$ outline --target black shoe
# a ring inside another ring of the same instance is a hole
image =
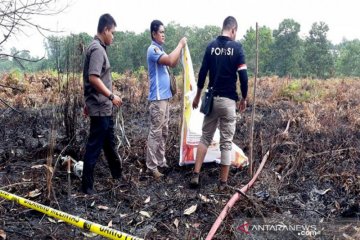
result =
[[[228,187],[227,182],[224,182],[220,181],[218,185],[218,191],[221,192],[222,192],[228,189]]]
[[[93,195],[97,193],[96,192],[93,188],[85,187],[81,187],[81,191],[85,194],[89,195]]]
[[[127,181],[127,179],[126,174],[125,176],[122,172],[120,175],[113,176],[113,179],[121,181],[121,180],[126,181]]]
[[[199,185],[199,175],[201,174],[197,173],[193,173],[191,178],[190,181],[190,187],[193,188],[197,188]]]
[[[120,169],[112,171],[111,170],[111,175],[113,179],[118,179],[122,178],[123,174],[123,170],[121,167]]]

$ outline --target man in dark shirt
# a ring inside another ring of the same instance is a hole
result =
[[[96,162],[103,148],[111,171],[112,177],[116,179],[121,177],[121,164],[119,156],[116,150],[116,143],[114,134],[113,109],[113,105],[118,107],[122,104],[122,100],[117,96],[112,93],[112,84],[110,67],[110,63],[107,56],[106,47],[112,43],[113,39],[113,33],[115,32],[116,22],[110,14],[105,14],[100,17],[98,25],[97,34],[94,39],[87,48],[83,72],[84,94],[86,106],[85,108],[86,114],[90,116],[90,133],[86,147],[82,180],[82,191],[87,194],[94,193],[93,185],[94,181],[94,170]]]
[[[236,103],[239,99],[236,91],[237,73],[240,79],[240,87],[242,95],[238,109],[242,112],[246,109],[246,101],[248,86],[247,68],[245,62],[245,58],[241,44],[235,41],[238,26],[235,17],[229,16],[224,20],[222,30],[222,35],[218,37],[207,46],[199,74],[197,86],[198,88],[197,93],[193,102],[193,108],[197,108],[208,71],[209,73],[209,80],[208,89],[213,88],[214,95],[212,111],[209,115],[205,116],[202,129],[202,135],[197,150],[195,166],[193,171],[193,175],[190,181],[191,186],[196,187],[199,185],[199,175],[208,147],[211,143],[217,126],[219,126],[220,134],[221,165],[220,176],[220,190],[223,190],[227,182],[231,162],[232,142],[236,126]]]

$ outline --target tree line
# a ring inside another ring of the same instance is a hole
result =
[[[314,22],[308,34],[304,39],[299,36],[301,25],[292,19],[284,19],[274,31],[266,26],[259,26],[259,77],[275,75],[282,77],[307,78],[317,78],[324,79],[343,76],[360,77],[360,40],[343,40],[340,44],[334,45],[326,38],[330,28],[323,22]],[[60,72],[81,72],[86,47],[94,37],[86,33],[81,33],[61,37],[51,36],[46,39],[44,46],[48,57],[37,62],[16,61],[10,57],[0,60],[0,70],[7,71],[17,68],[23,71],[29,71],[54,70]],[[146,52],[151,40],[149,29],[139,34],[128,31],[124,32],[120,31],[115,33],[113,44],[108,48],[108,52],[113,71],[119,73],[132,72],[141,69],[147,69]],[[221,30],[218,26],[192,27],[184,27],[171,21],[166,27],[166,42],[164,48],[168,53],[175,48],[182,35],[187,37],[195,72],[199,70],[206,46],[213,39],[220,34]],[[255,70],[256,44],[256,32],[254,28],[250,28],[240,41],[245,51],[249,74],[253,75]],[[29,52],[22,52],[17,55],[24,59],[37,60],[32,58]],[[180,73],[181,68],[177,67],[174,71],[176,75]],[[20,52],[13,48],[12,52],[16,53]]]

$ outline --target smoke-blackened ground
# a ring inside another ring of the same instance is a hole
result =
[[[61,164],[60,156],[68,155],[77,160],[82,160],[90,121],[82,115],[82,91],[78,76],[60,78],[45,73],[41,75],[27,76],[21,81],[4,74],[0,83],[13,88],[0,87],[0,98],[6,102],[0,102],[0,189],[85,219],[146,239],[204,239],[219,214],[231,196],[251,180],[247,169],[231,169],[229,184],[232,188],[220,193],[217,188],[219,169],[218,164],[205,164],[201,176],[201,188],[192,190],[187,183],[193,166],[179,166],[181,111],[180,93],[171,103],[170,128],[166,152],[170,168],[164,169],[165,177],[158,182],[146,171],[145,154],[149,120],[148,112],[146,76],[125,75],[116,80],[115,88],[123,95],[124,104],[117,116],[119,120],[124,119],[124,130],[131,147],[127,147],[119,127],[118,134],[120,141],[119,152],[123,159],[124,179],[116,182],[111,178],[107,163],[102,155],[97,163],[95,175],[96,195],[88,196],[79,191],[80,179],[71,173],[70,196],[68,200],[68,189],[67,168]],[[266,152],[270,150],[270,155],[255,185],[235,205],[217,231],[215,239],[326,239],[333,238],[358,239],[360,235],[359,215],[360,183],[360,80],[290,80],[263,78],[258,82],[254,131],[254,169],[256,170]],[[85,231],[56,220],[36,211],[22,207],[16,203],[0,199],[0,238],[15,239],[102,239]],[[249,156],[249,138],[253,97],[251,89],[248,110],[238,117],[234,141]],[[281,134],[289,121],[290,125],[288,134]],[[21,112],[12,111],[6,104]]]

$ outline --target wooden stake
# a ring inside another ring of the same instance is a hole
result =
[[[68,184],[67,199],[70,200],[71,198],[71,161],[70,157],[68,157],[67,162],[67,172]]]
[[[253,98],[252,111],[251,118],[250,137],[250,143],[249,168],[249,173],[251,177],[253,174],[253,143],[254,125],[254,121],[256,102],[256,86],[258,71],[258,23],[256,23],[256,59],[255,74],[253,92]]]

